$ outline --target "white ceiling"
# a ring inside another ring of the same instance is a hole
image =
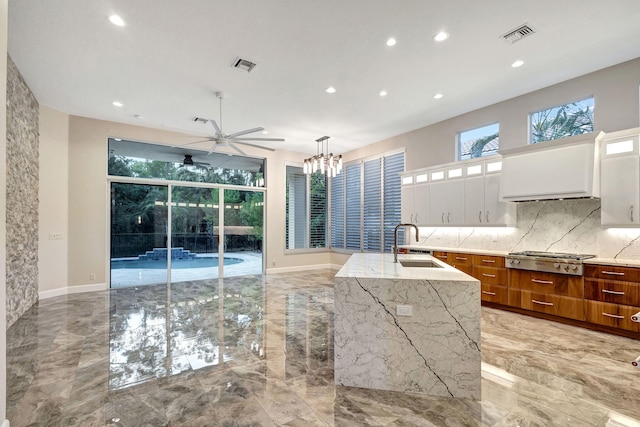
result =
[[[476,0],[305,0],[109,0],[9,0],[9,53],[41,104],[69,114],[163,129],[182,129],[192,134],[209,132],[210,125],[192,122],[194,116],[218,119],[219,107],[213,92],[224,91],[227,96],[223,103],[223,129],[227,134],[261,125],[271,133],[267,137],[286,138],[285,142],[267,144],[273,148],[315,153],[317,138],[329,134],[332,151],[343,152],[630,59],[640,57],[640,2],[636,0],[538,0],[534,1]],[[537,33],[511,45],[500,36],[526,22]],[[250,73],[231,67],[237,56],[258,64]],[[435,43],[431,37],[442,29],[452,34],[445,42]],[[127,24],[116,28],[107,18],[117,12]],[[397,38],[397,46],[387,47],[385,43],[389,36]],[[518,58],[526,63],[516,70],[509,65]],[[324,91],[333,85],[338,91],[330,96]],[[111,104],[116,99],[125,105],[119,109]],[[441,100],[432,98],[438,92],[445,94]],[[389,93],[384,99],[378,95],[382,89]]]

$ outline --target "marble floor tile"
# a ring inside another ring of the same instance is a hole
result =
[[[482,307],[481,341],[483,368],[481,400],[460,399],[338,386],[334,384],[333,311],[333,270],[320,270],[258,276],[242,276],[225,279],[195,280],[167,285],[134,286],[102,292],[68,295],[40,301],[7,330],[8,417],[12,426],[211,426],[239,427],[282,426],[577,426],[640,427],[640,372],[629,364],[640,352],[640,341],[615,336]]]

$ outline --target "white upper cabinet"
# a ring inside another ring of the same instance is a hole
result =
[[[430,191],[428,180],[428,175],[425,171],[407,174],[402,176],[401,198],[401,221],[404,223],[412,223],[418,225],[429,225],[429,219]]]
[[[640,166],[639,143],[640,127],[624,131],[609,133],[601,140],[601,174],[600,178],[601,192],[601,225],[606,226],[640,226]]]
[[[499,201],[501,162],[499,156],[491,159],[458,162],[415,172],[409,172],[403,175],[402,198],[402,221],[426,226],[515,226],[516,214],[515,203]]]

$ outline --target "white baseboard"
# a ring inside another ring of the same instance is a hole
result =
[[[290,267],[270,268],[266,268],[266,274],[293,272],[313,270],[324,269],[339,269],[343,266],[336,264],[331,264],[318,264],[299,266]]]
[[[94,292],[108,289],[106,283],[100,283],[98,284],[80,285],[63,287],[45,291],[39,292],[39,299],[45,299],[63,295],[79,293],[86,292]]]
[[[10,427],[10,423],[9,420],[5,419],[1,426],[0,427]]]

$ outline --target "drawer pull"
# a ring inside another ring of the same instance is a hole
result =
[[[553,303],[546,302],[540,301],[533,299],[532,298],[532,302],[540,305],[551,306],[553,306]]]
[[[602,292],[607,294],[620,295],[625,295],[625,293],[620,291],[614,291],[603,289]]]
[[[485,263],[494,263],[497,261],[493,260],[483,259],[481,261]]]
[[[445,255],[437,255],[437,257],[443,259],[447,259],[447,256]]]
[[[456,260],[463,260],[465,261],[469,258],[464,257],[460,257],[456,256]]]
[[[549,281],[536,279],[531,279],[532,282],[542,284],[553,284],[553,281]]]
[[[492,295],[490,296],[495,296],[496,294],[495,292],[483,291],[482,292],[483,294]]]
[[[626,317],[624,316],[611,314],[603,312],[602,315],[613,318],[619,319],[623,319]]]
[[[603,269],[602,274],[613,275],[620,276],[624,276],[625,273],[621,272],[604,271]]]
[[[487,277],[495,278],[496,276],[497,275],[493,274],[482,273],[482,276]]]

